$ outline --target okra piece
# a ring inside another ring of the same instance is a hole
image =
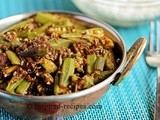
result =
[[[94,85],[94,80],[93,76],[89,75],[85,75],[82,79],[84,82],[83,86],[84,88],[88,88]]]
[[[27,19],[18,23],[17,23],[14,25],[13,25],[10,27],[1,32],[0,31],[0,35],[2,35],[6,32],[10,30],[14,29],[14,30],[23,26],[32,22],[33,22],[33,18],[28,18],[30,19]]]
[[[18,86],[16,89],[16,93],[23,95],[27,94],[27,91],[30,86],[31,82],[28,81],[24,79],[23,80]]]
[[[59,84],[59,79],[58,75],[55,76],[54,89],[54,93],[55,95],[59,95],[65,93],[66,92],[65,88],[60,87]]]
[[[90,28],[92,29],[88,29],[84,31],[85,34],[91,36],[97,37],[98,38],[102,38],[104,36],[104,32],[103,28]]]
[[[110,50],[106,53],[105,58],[106,56],[105,61],[105,69],[108,70],[112,70],[116,69],[116,64],[113,52]]]
[[[16,54],[10,50],[7,50],[6,52],[7,56],[13,65],[19,65],[20,64],[20,60]]]
[[[57,70],[57,66],[53,63],[55,62],[52,62],[52,61],[45,58],[43,58],[40,60],[40,64],[45,68],[46,72],[51,73],[55,72]]]
[[[106,45],[105,43],[104,48],[108,49],[109,48],[113,48],[114,47],[114,43],[110,38],[104,37],[104,38]]]
[[[61,46],[68,48],[70,44],[75,42],[82,43],[89,45],[92,45],[90,43],[84,40],[76,39],[71,38],[73,39],[63,39],[61,38],[57,40],[51,40],[50,42],[51,46],[55,48],[55,49],[59,49],[60,45]]]
[[[67,33],[69,34],[66,33],[64,34],[62,34],[61,37],[64,38],[81,38],[82,35],[77,33]]]
[[[80,78],[76,75],[78,74],[73,74],[72,77],[72,81],[76,81]]]
[[[2,53],[2,50],[0,48],[0,53]]]
[[[9,82],[6,88],[6,91],[11,93],[15,93],[15,90],[18,86],[19,85],[22,83],[23,79],[24,78],[18,78],[17,76],[13,76],[11,80]]]
[[[56,21],[59,19],[55,17],[57,16],[55,16],[52,14],[40,12],[36,14],[38,15],[35,16],[35,21],[36,21],[43,24]]]
[[[47,53],[45,49],[39,48],[39,49],[35,47],[32,48],[26,51],[23,51],[19,52],[19,55],[22,57],[42,57],[46,55]]]
[[[97,58],[94,65],[94,70],[98,70],[103,71],[105,63],[105,58],[101,56],[97,57]]]
[[[94,84],[96,84],[100,82],[100,81],[105,79],[109,77],[114,71],[115,70],[109,70],[107,71],[102,71],[100,75],[95,76],[94,80]]]
[[[13,43],[11,43],[13,47],[16,47],[21,45],[23,43],[18,40],[20,39],[16,39],[11,42]]]
[[[67,87],[69,83],[69,77],[73,75],[75,70],[75,60],[72,58],[65,58],[62,66],[62,72],[60,76],[60,81],[59,85],[62,87]]]
[[[14,65],[16,66],[12,66],[4,69],[3,71],[4,77],[6,77],[10,75],[10,73],[14,72],[18,67],[18,65]]]
[[[10,43],[4,40],[4,39],[1,35],[0,37],[0,45],[9,46],[10,46]]]
[[[60,39],[56,40],[51,40],[50,42],[51,46],[55,49],[57,49],[61,46],[65,46],[64,47],[68,48],[68,47],[73,41],[72,40],[64,39]]]
[[[44,73],[43,75],[45,83],[48,85],[51,85],[54,81],[54,80],[51,74],[47,73]]]
[[[97,58],[95,54],[90,54],[92,55],[87,55],[87,73],[91,73],[94,69],[94,65]]]
[[[48,22],[50,23],[47,23],[40,27],[36,29],[31,32],[27,33],[28,38],[30,38],[30,39],[35,37],[43,35],[41,34],[44,33],[47,28],[51,25],[52,25],[52,22]]]

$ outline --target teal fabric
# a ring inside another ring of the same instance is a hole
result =
[[[156,75],[156,69],[151,68],[146,65],[145,60],[145,54],[143,54],[135,65],[131,71],[121,84],[120,86],[111,86],[108,92],[106,92],[102,98],[95,104],[99,105],[103,105],[101,109],[89,109],[85,111],[70,117],[66,117],[65,120],[152,120],[153,118],[154,105],[155,101],[156,83],[157,76]],[[70,0],[0,0],[0,19],[13,15],[25,12],[40,10],[66,10],[80,12],[73,4]],[[114,27],[120,34],[123,37],[128,50],[137,38],[138,39],[140,36],[144,36],[149,39],[149,23],[141,26],[128,28]],[[0,120],[22,120],[22,119],[12,115],[8,113],[4,110],[0,108]]]

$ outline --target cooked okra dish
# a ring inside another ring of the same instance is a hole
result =
[[[77,19],[70,15],[55,13],[39,12],[34,15],[15,24],[0,32],[0,89],[11,93],[25,95],[32,95],[36,96],[49,95],[56,95],[67,94],[80,91],[91,87],[99,83],[108,77],[117,69],[118,61],[114,54],[113,50],[115,46],[115,42],[107,36],[104,28],[84,22],[84,21]]]

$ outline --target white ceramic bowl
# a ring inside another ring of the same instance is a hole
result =
[[[160,17],[160,0],[72,0],[73,3],[83,12],[87,14],[102,20],[109,23],[113,25],[119,26],[123,26],[125,27],[139,25],[150,21],[159,17]]]

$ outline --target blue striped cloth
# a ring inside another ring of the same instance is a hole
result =
[[[156,74],[156,70],[148,67],[145,62],[145,55],[143,54],[135,65],[131,71],[121,84],[120,86],[111,86],[109,90],[104,95],[95,105],[103,105],[101,109],[89,109],[77,114],[73,116],[67,117],[64,119],[69,120],[124,120],[152,120],[153,118],[154,105],[155,101],[156,81],[157,77]],[[25,12],[40,10],[66,10],[80,12],[73,4],[70,0],[0,0],[0,19],[13,15]],[[126,28],[116,27],[115,28],[121,35],[123,37],[128,50],[132,44],[141,36],[148,38],[149,32],[149,24],[147,24],[142,26]],[[4,110],[0,108],[0,120],[22,120],[22,119],[12,115],[8,113]]]

